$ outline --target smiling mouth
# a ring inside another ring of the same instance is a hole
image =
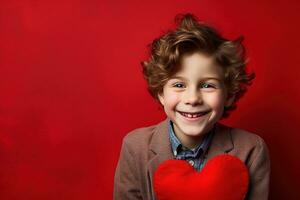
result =
[[[194,118],[198,118],[208,113],[208,111],[204,112],[196,112],[192,113],[186,112],[182,112],[178,111],[181,115],[187,118],[193,119]]]

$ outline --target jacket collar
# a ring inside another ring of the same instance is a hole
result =
[[[169,137],[168,123],[169,119],[167,117],[166,119],[157,125],[151,141],[149,147],[151,151],[155,154],[169,154],[172,158],[172,152],[171,145]],[[216,132],[211,142],[209,153],[211,150],[213,154],[218,153],[226,153],[233,149],[234,148],[230,131],[232,129],[222,124],[218,123],[217,122]]]
[[[208,151],[207,158],[209,159],[217,155],[218,155],[230,152],[234,147],[231,132],[231,128],[219,123],[217,123],[216,126],[216,131],[212,140]]]
[[[172,155],[172,151],[171,146],[169,135],[168,124],[169,119],[167,117],[166,119],[157,125],[151,141],[149,147],[150,150],[155,154],[168,154]]]

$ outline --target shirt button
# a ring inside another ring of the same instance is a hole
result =
[[[177,151],[175,149],[174,154],[176,157],[177,155]]]
[[[190,160],[188,161],[191,166],[194,166],[194,161],[192,160]]]

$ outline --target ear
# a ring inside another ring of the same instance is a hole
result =
[[[235,95],[231,95],[233,96],[229,96],[226,101],[225,103],[225,107],[230,107],[233,103],[235,99]]]
[[[158,98],[159,100],[162,105],[163,106],[164,106],[164,102],[165,104],[164,99],[164,98],[163,94],[158,94]]]

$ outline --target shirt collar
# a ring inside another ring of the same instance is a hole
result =
[[[173,122],[170,120],[169,119],[168,126],[168,127],[170,139],[173,155],[176,157],[180,151],[184,151],[183,146],[175,134],[173,126]],[[191,151],[192,151],[194,156],[192,157],[196,157],[200,154],[201,154],[207,150],[209,146],[211,140],[215,131],[215,125],[214,128],[207,134],[205,136],[201,144],[200,144],[195,148],[192,150],[188,150]]]

